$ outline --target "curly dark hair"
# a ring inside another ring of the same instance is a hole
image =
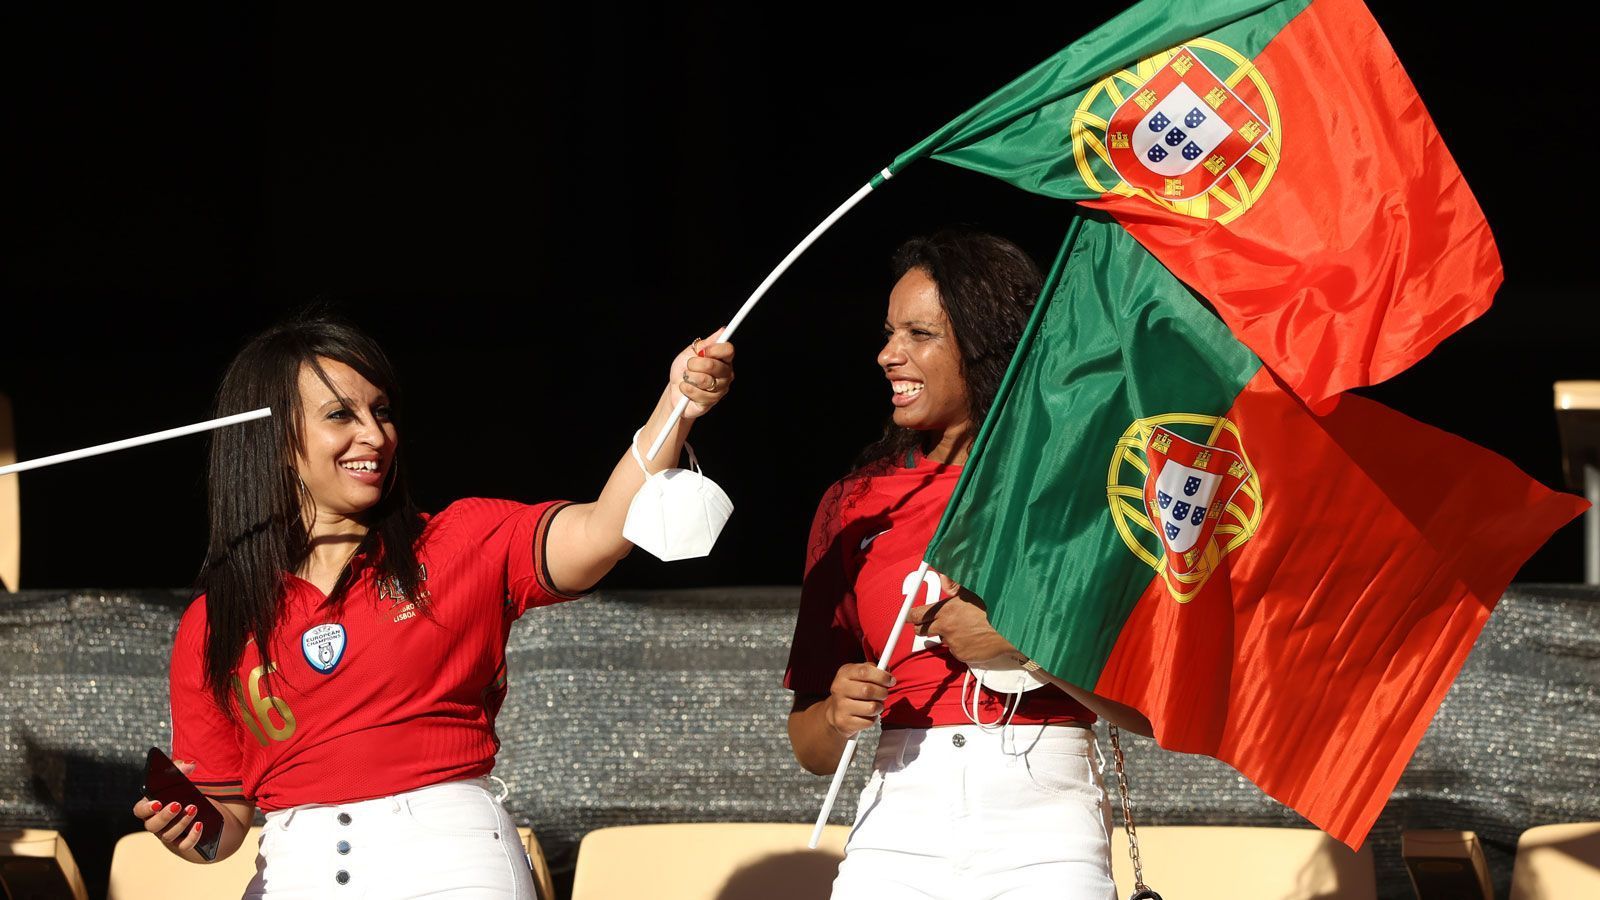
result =
[[[904,242],[892,257],[893,275],[897,280],[912,270],[920,270],[934,282],[960,354],[960,368],[966,387],[970,417],[974,428],[980,427],[988,413],[1042,286],[1043,276],[1031,257],[1005,238],[965,228],[948,228]],[[881,437],[863,449],[856,459],[854,471],[861,472],[899,464],[911,450],[925,451],[934,436],[896,425],[891,417]]]

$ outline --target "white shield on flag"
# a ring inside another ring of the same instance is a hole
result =
[[[1166,551],[1167,565],[1171,572],[1185,574],[1197,571],[1225,507],[1249,477],[1248,469],[1240,455],[1224,448],[1188,441],[1165,427],[1157,427],[1152,432],[1145,451],[1149,469],[1144,488],[1145,504],[1150,523]]]
[[[1188,85],[1180,83],[1146,115],[1132,136],[1135,155],[1148,170],[1166,177],[1178,177],[1186,174],[1201,164],[1202,160],[1232,135],[1233,130],[1221,115],[1216,114]]]
[[[1221,479],[1217,474],[1192,468],[1169,459],[1158,474],[1156,486],[1156,509],[1152,511],[1160,515],[1156,522],[1164,542],[1172,552],[1182,554],[1194,547],[1199,540],[1211,504],[1215,499]]]

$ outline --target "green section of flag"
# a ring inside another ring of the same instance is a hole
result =
[[[1100,197],[1103,192],[1085,183],[1079,171],[1078,152],[1103,186],[1113,186],[1121,180],[1090,147],[1074,148],[1070,126],[1087,92],[1103,78],[1134,67],[1142,60],[1198,38],[1224,46],[1246,60],[1253,59],[1311,0],[1147,0],[1137,4],[1019,77],[897,158],[890,168],[895,173],[919,158],[930,157],[996,177],[1032,192],[1065,199],[1079,200]],[[1225,74],[1238,67],[1213,46],[1193,46],[1198,59]],[[1097,92],[1086,112],[1106,120],[1117,105],[1117,95]],[[1126,97],[1136,85],[1118,78],[1112,89]]]
[[[926,557],[932,566],[971,589],[988,604],[994,626],[1053,674],[1081,686],[1092,687],[1133,605],[1154,576],[1152,567],[1132,553],[1116,528],[1107,501],[1108,474],[1120,441],[1137,419],[1174,413],[1222,416],[1262,364],[1196,298],[1118,225],[1098,216],[1084,216],[1068,236]],[[1139,540],[1159,558],[1161,546],[1155,536],[1140,532]]]

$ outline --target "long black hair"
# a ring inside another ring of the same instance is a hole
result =
[[[294,468],[302,443],[299,377],[306,365],[332,387],[318,360],[333,360],[349,366],[386,394],[397,429],[404,421],[395,371],[376,341],[355,327],[323,313],[310,313],[276,326],[250,340],[232,360],[217,391],[215,413],[220,416],[271,406],[273,416],[212,433],[208,479],[210,534],[207,557],[195,585],[205,596],[208,627],[205,661],[206,682],[221,709],[229,710],[232,680],[247,641],[254,638],[265,667],[281,615],[284,579],[307,559],[311,548],[303,511],[313,501]],[[360,548],[367,551],[363,565],[375,567],[378,577],[408,598],[418,598],[418,564],[414,546],[423,524],[410,496],[401,453],[391,459],[388,486],[378,503],[364,514],[369,531]],[[330,594],[329,603],[339,603],[356,570],[348,567]]]
[[[978,429],[987,416],[1042,286],[1043,278],[1036,264],[1023,250],[1004,238],[965,228],[948,228],[904,242],[891,258],[895,280],[916,269],[933,280],[942,307],[948,317],[959,354],[972,426]],[[881,437],[863,449],[857,458],[854,471],[861,472],[899,464],[912,450],[925,451],[936,436],[896,425],[891,417]]]

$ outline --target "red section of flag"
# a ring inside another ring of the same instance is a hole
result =
[[[1085,204],[1106,209],[1176,275],[1209,299],[1232,331],[1314,409],[1325,412],[1347,388],[1379,382],[1407,368],[1458,328],[1485,312],[1502,278],[1499,255],[1481,210],[1380,28],[1359,0],[1316,0],[1281,31],[1253,61],[1272,95],[1268,97],[1247,77],[1232,88],[1256,112],[1275,104],[1279,116],[1272,137],[1282,153],[1254,205],[1227,223],[1176,213],[1143,197],[1107,196]],[[1240,176],[1253,184],[1263,165],[1256,159]]]
[[[1263,369],[1228,412],[1258,479],[1266,514],[1251,541],[1224,557],[1203,588],[1180,604],[1157,577],[1138,602],[1093,690],[1146,713],[1162,747],[1218,757],[1340,840],[1358,848],[1375,821],[1500,595],[1521,565],[1553,532],[1588,507],[1580,498],[1550,491],[1492,452],[1352,394],[1324,418],[1311,415]]]

